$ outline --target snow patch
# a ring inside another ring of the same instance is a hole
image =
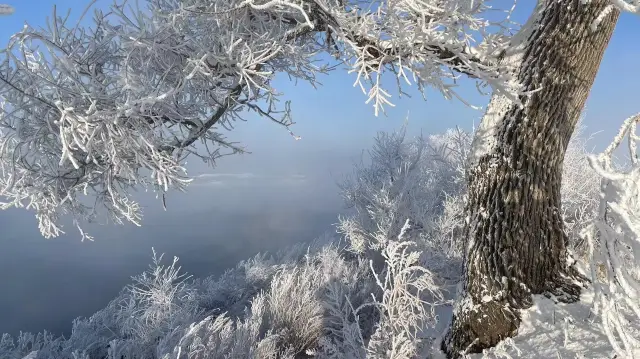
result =
[[[486,350],[482,353],[470,355],[469,358],[529,358],[533,359],[546,358],[615,358],[615,353],[602,327],[600,320],[591,313],[591,309],[594,295],[593,290],[585,289],[580,302],[568,304],[556,303],[551,299],[538,295],[534,296],[534,303],[532,307],[522,312],[522,320],[516,337],[502,342],[494,348]],[[640,352],[636,354],[640,357]]]

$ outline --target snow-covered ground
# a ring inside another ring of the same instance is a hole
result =
[[[541,295],[534,296],[533,306],[522,312],[522,320],[517,336],[511,339],[507,339],[496,346],[481,353],[468,355],[468,359],[518,358],[527,359],[544,359],[548,358],[561,359],[623,359],[616,355],[599,318],[593,314],[594,294],[593,288],[584,289],[579,302],[566,304]],[[437,327],[440,331],[445,329],[451,316],[452,307],[448,306],[438,308],[439,323]],[[439,350],[440,341],[436,340],[427,356],[431,359],[444,359],[445,357]],[[640,323],[630,323],[636,331],[640,331]],[[640,352],[636,352],[633,357],[628,359],[640,358]]]
[[[544,358],[585,358],[594,359],[617,358],[598,318],[591,313],[594,298],[592,289],[585,289],[581,297],[581,301],[569,304],[557,303],[553,300],[544,296],[535,296],[533,306],[523,312],[522,321],[518,334],[513,340],[507,340],[483,354],[475,354],[470,358],[529,358],[533,359]]]

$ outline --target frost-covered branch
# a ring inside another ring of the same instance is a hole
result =
[[[626,357],[635,357],[640,351],[640,336],[628,323],[640,321],[640,164],[638,160],[637,143],[640,138],[635,131],[640,120],[640,113],[627,119],[616,137],[603,153],[589,158],[591,165],[601,177],[601,196],[598,214],[590,230],[585,232],[590,245],[592,275],[597,295],[595,306],[596,311],[602,318],[605,331],[617,353]],[[625,167],[614,162],[615,151],[619,149],[626,138],[629,164]]]
[[[636,0],[611,0],[612,4],[616,7],[622,11],[623,11],[640,14],[640,1]]]
[[[277,73],[317,85],[317,76],[330,70],[328,66],[318,64],[317,53],[330,51],[356,75],[356,83],[369,97],[377,112],[391,104],[389,89],[383,89],[380,80],[385,71],[418,86],[421,91],[433,86],[449,97],[454,95],[453,85],[462,72],[515,97],[517,89],[495,61],[507,42],[508,29],[498,26],[498,31],[487,31],[492,24],[481,17],[487,9],[483,2],[420,0],[383,1],[375,4],[329,0],[205,0],[148,0],[143,10],[128,2],[114,3],[107,12],[95,9],[90,27],[75,25],[55,11],[45,30],[28,26],[12,37],[0,64],[0,97],[2,101],[0,155],[0,195],[8,200],[2,207],[25,207],[35,210],[42,234],[49,238],[63,233],[59,223],[62,216],[71,213],[79,229],[82,221],[97,219],[103,210],[115,222],[141,223],[141,210],[130,194],[134,189],[149,188],[163,193],[172,188],[184,190],[191,179],[185,171],[186,157],[197,156],[210,164],[223,155],[243,152],[244,148],[225,138],[224,133],[232,129],[234,122],[254,113],[282,125],[291,135],[292,113],[288,103],[280,105],[281,95],[270,84]]]
[[[420,331],[433,326],[437,319],[433,310],[443,299],[441,291],[434,279],[434,274],[420,265],[420,252],[415,250],[415,243],[402,237],[410,229],[409,220],[406,220],[399,237],[389,241],[387,245],[381,252],[386,264],[383,273],[377,273],[372,264],[371,269],[375,276],[376,282],[383,292],[381,300],[375,304],[381,312],[381,318],[367,347],[367,357],[397,359],[412,358],[418,355],[421,342],[419,338]]]

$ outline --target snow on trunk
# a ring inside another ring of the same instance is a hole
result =
[[[560,191],[564,153],[586,100],[619,15],[619,10],[611,10],[609,0],[540,0],[531,18],[516,37],[502,60],[511,64],[514,78],[531,95],[521,98],[521,106],[509,101],[501,94],[494,95],[474,140],[468,178],[468,192],[464,280],[449,331],[443,342],[443,348],[450,357],[458,357],[462,353],[478,352],[516,334],[521,320],[519,310],[531,306],[531,294],[553,294],[563,301],[577,300],[581,289],[575,280],[578,276],[571,266],[566,248],[566,240],[560,208],[561,202]],[[599,25],[595,29],[591,26],[598,21]],[[603,19],[602,11],[609,11]]]

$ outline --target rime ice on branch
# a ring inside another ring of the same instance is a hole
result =
[[[592,278],[596,291],[595,310],[602,318],[605,331],[616,352],[623,357],[637,357],[640,352],[640,337],[628,323],[637,321],[640,317],[640,166],[638,160],[637,143],[640,138],[635,131],[640,120],[640,114],[636,114],[625,121],[618,134],[604,152],[598,156],[590,156],[589,161],[591,165],[601,177],[601,198],[598,214],[591,227],[584,232],[590,246]],[[630,162],[628,166],[622,166],[615,161],[614,154],[627,138],[627,155]]]
[[[317,85],[316,75],[329,71],[330,67],[318,65],[316,55],[327,50],[355,74],[355,81],[378,111],[391,104],[389,90],[380,86],[381,75],[386,72],[422,90],[431,85],[448,97],[455,96],[452,85],[461,73],[470,76],[515,99],[517,90],[495,60],[506,44],[509,26],[497,26],[490,32],[492,23],[481,17],[487,8],[482,1],[401,0],[380,2],[377,7],[364,7],[366,3],[337,0],[149,0],[143,10],[126,1],[112,5],[109,11],[95,10],[90,27],[71,24],[55,10],[45,30],[28,26],[12,37],[0,63],[0,94],[2,102],[0,153],[0,195],[8,199],[2,208],[25,206],[36,211],[42,235],[52,237],[63,233],[58,221],[64,213],[72,214],[79,229],[82,221],[95,219],[103,211],[118,223],[129,221],[140,225],[141,209],[130,196],[134,188],[150,188],[164,193],[170,188],[183,190],[190,180],[184,167],[187,156],[198,157],[210,163],[221,156],[245,151],[242,147],[225,138],[223,131],[233,128],[233,122],[254,113],[289,129],[293,123],[289,104],[280,105],[281,96],[270,84],[277,72]]]

